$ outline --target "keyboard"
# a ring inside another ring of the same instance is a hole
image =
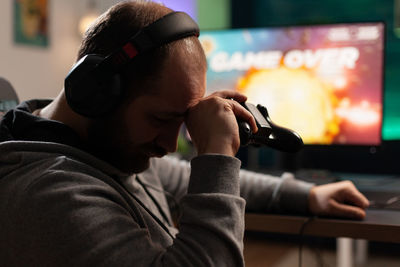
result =
[[[340,177],[334,173],[330,171],[322,169],[300,169],[296,171],[295,170],[294,174],[296,178],[301,180],[319,185],[335,182],[339,181]]]
[[[369,199],[370,203],[369,209],[376,209],[393,210],[400,211],[400,192],[395,192],[375,191],[364,191],[366,192],[361,192]]]

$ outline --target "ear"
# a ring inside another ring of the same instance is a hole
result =
[[[122,88],[120,75],[106,70],[100,67],[100,63],[104,60],[104,57],[91,54],[84,57],[76,63],[66,78],[64,88],[67,101],[68,104],[74,112],[87,117],[100,117],[112,111],[117,105],[122,95]]]

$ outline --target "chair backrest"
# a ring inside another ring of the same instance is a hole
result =
[[[0,117],[1,119],[2,115],[10,109],[14,108],[15,106],[19,104],[19,99],[16,93],[16,92],[10,82],[5,79],[1,77],[0,78]]]

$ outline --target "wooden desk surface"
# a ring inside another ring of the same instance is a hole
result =
[[[312,217],[309,221],[309,217],[282,215],[271,215],[248,213],[245,218],[246,230],[254,231],[280,233],[293,234],[300,234],[303,226],[303,235],[319,236],[326,237],[348,237],[356,239],[365,239],[373,241],[400,243],[400,211],[378,210],[367,210],[366,218],[360,221],[352,220]]]

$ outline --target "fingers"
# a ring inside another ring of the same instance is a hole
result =
[[[234,100],[233,102],[230,102],[233,113],[234,112],[235,116],[242,119],[243,120],[248,122],[253,132],[257,132],[258,130],[255,120],[252,114],[246,109],[241,105],[239,103],[245,102],[247,100],[247,96],[236,91],[232,90],[223,90],[212,93],[209,97],[221,97],[219,98]]]
[[[247,96],[244,95],[236,91],[232,90],[223,90],[216,92],[210,95],[213,96],[217,96],[223,98],[229,99],[233,99],[240,103],[243,102],[245,102],[247,100]]]
[[[230,99],[222,98],[216,95],[213,95],[202,99],[192,107],[188,111],[185,118],[185,123],[199,154],[214,153],[234,156],[239,148],[240,144],[240,140],[237,121],[237,117],[246,118],[247,121],[254,126],[255,122],[251,122],[250,113],[236,101]]]
[[[349,204],[360,207],[361,208],[366,208],[369,206],[369,202],[367,198],[360,192],[358,190],[351,181],[341,181],[334,184],[337,186],[335,199],[341,202]]]
[[[330,206],[331,206],[329,214],[334,216],[343,217],[354,219],[360,219],[360,220],[365,218],[366,214],[364,209],[359,207],[340,203],[334,200],[331,200]]]
[[[355,187],[351,182],[348,189],[348,192],[346,193],[344,201],[347,203],[363,208],[367,208],[369,205],[370,204],[368,199],[360,192]]]
[[[190,108],[185,117],[185,123],[199,154],[214,153],[229,155],[235,156],[240,145],[240,137],[237,120],[239,119],[248,123],[253,132],[257,132],[258,130],[255,119],[251,113],[239,103],[247,100],[246,96],[231,90],[227,90],[214,93],[206,97],[201,99]]]
[[[231,99],[230,103],[231,103],[232,110],[237,118],[239,118],[249,123],[251,128],[253,132],[257,132],[258,130],[254,117],[250,112],[236,101],[232,101]]]

